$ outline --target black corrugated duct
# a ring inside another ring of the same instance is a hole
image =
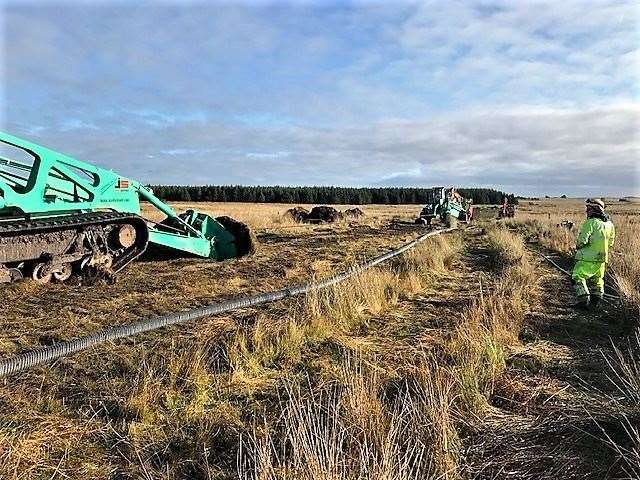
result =
[[[307,293],[313,290],[322,289],[341,282],[365,270],[382,263],[407,251],[430,237],[454,230],[454,228],[449,228],[434,231],[424,234],[396,249],[367,261],[348,270],[323,280],[311,282],[274,291],[229,300],[182,312],[168,314],[153,318],[140,320],[124,325],[107,328],[99,332],[13,356],[0,359],[0,377],[19,372],[107,342],[158,329],[170,325],[178,324],[208,316],[224,313],[237,309],[254,306],[281,300],[285,298]]]

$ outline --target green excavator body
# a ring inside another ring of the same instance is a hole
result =
[[[194,255],[219,260],[238,257],[251,252],[253,248],[251,234],[246,226],[228,217],[213,218],[204,213],[191,210],[179,214],[155,196],[151,190],[140,183],[109,170],[95,166],[14,136],[0,132],[0,282],[24,274],[24,265],[35,269],[33,265],[45,264],[38,273],[45,275],[57,273],[66,278],[71,265],[79,262],[92,263],[99,256],[101,262],[119,270],[145,250],[147,242]],[[167,216],[160,223],[141,218],[141,201],[145,201]],[[61,244],[51,249],[42,245],[57,243]],[[67,269],[61,274],[61,265]]]

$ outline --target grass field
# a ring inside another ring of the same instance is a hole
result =
[[[576,312],[570,281],[538,256],[540,251],[568,268],[576,230],[556,226],[563,220],[582,221],[582,201],[548,199],[521,203],[514,220],[495,222],[495,209],[480,208],[478,224],[429,240],[391,263],[372,269],[343,284],[311,295],[170,328],[97,348],[0,381],[0,478],[157,479],[401,479],[640,479],[640,342],[637,335],[640,282],[640,204],[611,201],[609,210],[619,232],[608,280],[611,293],[621,296],[597,312]],[[360,206],[366,217],[330,225],[296,225],[282,216],[291,205],[221,204],[175,204],[176,209],[195,208],[214,215],[229,215],[250,225],[258,235],[258,250],[253,256],[218,264],[194,258],[146,258],[130,266],[112,286],[16,284],[0,289],[0,355],[4,356],[148,316],[204,305],[224,298],[266,291],[330,274],[415,238],[425,229],[392,221],[412,221],[420,206]]]

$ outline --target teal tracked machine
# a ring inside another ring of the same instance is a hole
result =
[[[467,200],[452,187],[448,188],[444,187],[433,187],[427,193],[426,204],[415,221],[416,224],[430,225],[433,219],[437,219],[442,223],[449,227],[456,226],[457,222],[470,223],[474,215],[474,211],[471,200]]]
[[[225,216],[214,218],[191,209],[179,214],[155,196],[151,190],[138,182],[16,137],[0,132],[0,283],[10,283],[28,276],[41,283],[67,280],[75,273],[102,271],[112,275],[121,270],[144,252],[149,243],[197,256],[219,260],[239,257],[252,252],[254,244],[250,230],[243,224]],[[166,216],[161,222],[153,222],[141,216],[141,201],[146,201]]]

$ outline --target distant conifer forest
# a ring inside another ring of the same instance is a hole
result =
[[[191,186],[151,185],[156,196],[166,201],[244,202],[259,203],[320,204],[425,204],[429,188],[385,187],[372,188],[368,187],[357,188],[351,187],[305,186],[298,187],[278,186],[241,186],[237,185],[221,186]],[[510,203],[517,204],[517,198],[512,194],[508,194],[494,189],[484,188],[461,188],[456,190],[466,198],[472,199],[474,204],[501,204],[506,196]]]

